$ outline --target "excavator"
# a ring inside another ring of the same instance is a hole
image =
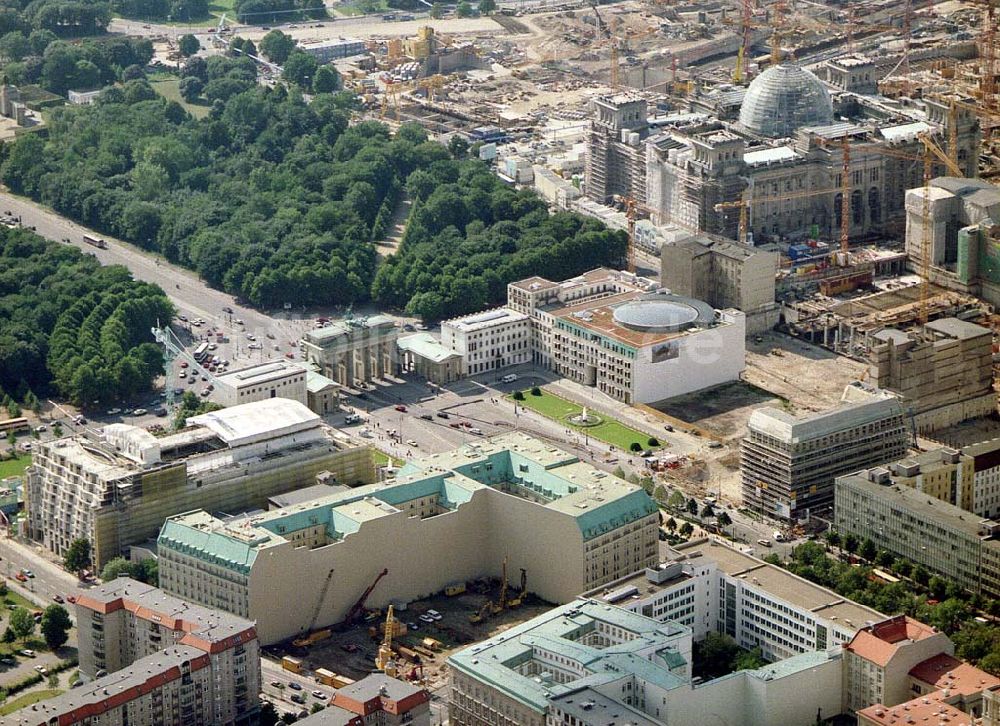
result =
[[[526,589],[526,568],[520,568],[520,587],[517,595],[508,602],[508,607],[513,609],[521,606],[527,594]]]

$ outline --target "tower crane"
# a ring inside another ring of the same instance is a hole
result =
[[[197,371],[199,375],[204,376],[213,386],[219,383],[217,378],[188,352],[169,326],[158,327],[150,329],[156,342],[163,346],[166,383],[166,407],[172,414],[176,405],[174,393],[176,382],[173,362],[179,358],[188,362],[193,371]]]
[[[615,195],[614,200],[621,205],[626,216],[627,224],[627,243],[626,254],[627,270],[631,273],[635,273],[636,261],[635,230],[635,225],[639,212],[650,214],[654,214],[658,212],[640,203],[630,196]]]
[[[394,606],[390,604],[387,610],[387,614],[385,624],[385,630],[383,640],[378,649],[375,661],[375,665],[377,669],[382,671],[389,676],[395,678],[397,674],[397,670],[395,654],[392,648],[393,636],[395,626],[394,611]]]
[[[923,146],[923,152],[920,156],[882,147],[877,148],[878,153],[907,160],[922,161],[923,165],[922,179],[923,183],[922,205],[921,209],[922,231],[920,245],[920,296],[918,312],[918,322],[922,325],[928,321],[928,304],[930,292],[930,274],[932,249],[930,215],[930,193],[934,159],[936,158],[951,172],[960,178],[965,176],[963,171],[937,144],[928,133],[921,133],[916,136]]]

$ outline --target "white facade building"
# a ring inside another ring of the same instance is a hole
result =
[[[764,657],[770,660],[781,660],[813,651],[823,651],[849,642],[858,630],[885,617],[876,611],[840,597],[835,593],[716,540],[699,540],[677,548],[674,559],[614,583],[598,591],[591,591],[588,596],[655,619],[674,621],[691,628],[696,642],[713,631],[729,634],[745,649],[760,648]]]
[[[306,380],[307,372],[303,367],[289,362],[278,361],[265,363],[227,372],[216,376],[217,388],[214,398],[217,402],[226,407],[275,398],[283,398],[297,401],[304,405],[308,405]]]
[[[497,308],[491,310],[445,321],[441,323],[442,345],[462,356],[462,372],[466,375],[474,375],[530,362],[531,356],[530,322],[527,315],[507,308]]]

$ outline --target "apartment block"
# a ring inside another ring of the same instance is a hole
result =
[[[858,632],[844,648],[844,711],[851,713],[860,711],[874,705],[894,706],[910,699],[913,693],[908,675],[919,664],[943,653],[953,655],[954,647],[946,635],[905,615],[901,615],[867,626]]]
[[[1000,438],[964,447],[962,451],[963,456],[972,457],[973,463],[972,505],[970,511],[985,518],[1000,518]]]
[[[870,353],[869,380],[880,389],[893,392],[912,413],[917,431],[923,433],[942,429],[968,419],[990,415],[997,411],[996,395],[993,389],[992,346],[992,330],[957,318],[942,318],[926,323],[917,333],[907,333],[889,327],[874,334]]]
[[[835,476],[901,458],[908,450],[909,432],[904,409],[893,397],[872,396],[869,400],[844,405],[823,413],[797,418],[780,409],[762,408],[753,412],[748,423],[748,432],[741,444],[742,490],[744,505],[768,517],[789,521],[827,510],[833,505]]]
[[[860,539],[870,539],[879,547],[953,580],[969,591],[992,597],[1000,597],[1000,523],[982,517],[895,481],[889,469],[879,467],[836,479],[835,526],[842,535],[852,534]]]
[[[392,318],[381,315],[332,323],[307,332],[302,339],[304,353],[308,362],[317,366],[318,372],[343,386],[352,387],[396,373],[397,359],[396,341],[400,333]]]
[[[745,726],[812,726],[819,710],[825,717],[840,712],[841,664],[838,652],[811,652],[756,670],[739,672],[695,686],[690,676],[691,634],[687,628],[671,622],[662,622],[597,601],[580,598],[455,654],[448,660],[451,683],[449,722],[458,726],[608,726],[613,723],[641,726],[701,724],[709,712],[720,722]]]
[[[166,517],[201,506],[214,511],[234,512],[265,505],[268,497],[313,484],[318,473],[329,470],[338,482],[352,485],[374,482],[374,464],[370,448],[352,446],[335,438],[319,417],[297,401],[279,398],[239,405],[189,418],[184,429],[159,438],[140,428],[122,424],[105,425],[96,435],[89,433],[37,444],[25,487],[28,535],[59,556],[76,537],[91,541],[96,568],[135,545],[156,537]]]
[[[498,308],[441,322],[441,344],[462,356],[462,374],[474,375],[531,362],[531,339],[530,322],[527,315],[505,308]]]
[[[92,680],[57,697],[23,709],[7,717],[4,723],[28,726],[87,724],[115,726],[189,726],[193,724],[211,724],[221,726],[256,725],[261,683],[259,646],[254,623],[231,615],[195,606],[166,595],[163,591],[128,578],[120,578],[79,596],[76,608],[81,673]]]
[[[660,247],[662,284],[676,294],[702,300],[717,309],[736,308],[747,315],[746,331],[748,335],[756,334],[774,327],[779,317],[778,305],[775,301],[775,284],[779,257],[777,253],[735,243],[716,236],[702,233],[673,244],[666,244]]]
[[[525,568],[532,592],[549,602],[565,602],[586,591],[656,563],[658,507],[642,489],[582,463],[576,457],[523,434],[508,434],[408,462],[391,482],[356,488],[281,509],[224,522],[201,510],[168,518],[158,538],[160,584],[170,594],[255,619],[262,643],[268,644],[301,634],[313,627],[339,622],[362,593],[386,569],[367,602],[374,607],[416,599],[441,590],[450,582],[498,575],[506,557],[511,571]]]
[[[741,551],[720,540],[703,539],[688,543],[671,551],[672,559],[587,594],[591,598],[661,621],[672,621],[691,628],[695,641],[700,641],[710,632],[726,633],[745,649],[760,648],[762,656],[774,662],[814,651],[824,651],[847,643],[861,627],[886,618],[882,614]]]

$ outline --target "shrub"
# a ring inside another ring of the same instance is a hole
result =
[[[635,452],[639,452],[643,450],[643,449],[642,445],[638,442],[633,442],[630,446],[630,451]]]
[[[657,438],[653,437],[650,437],[647,442],[648,446],[651,447],[657,447],[661,444],[660,443]]]
[[[536,386],[531,389],[531,395],[536,396],[541,396],[542,394],[541,390],[540,388]]]
[[[523,392],[519,391],[515,391],[513,394],[513,399],[517,401],[523,401],[525,398]]]

